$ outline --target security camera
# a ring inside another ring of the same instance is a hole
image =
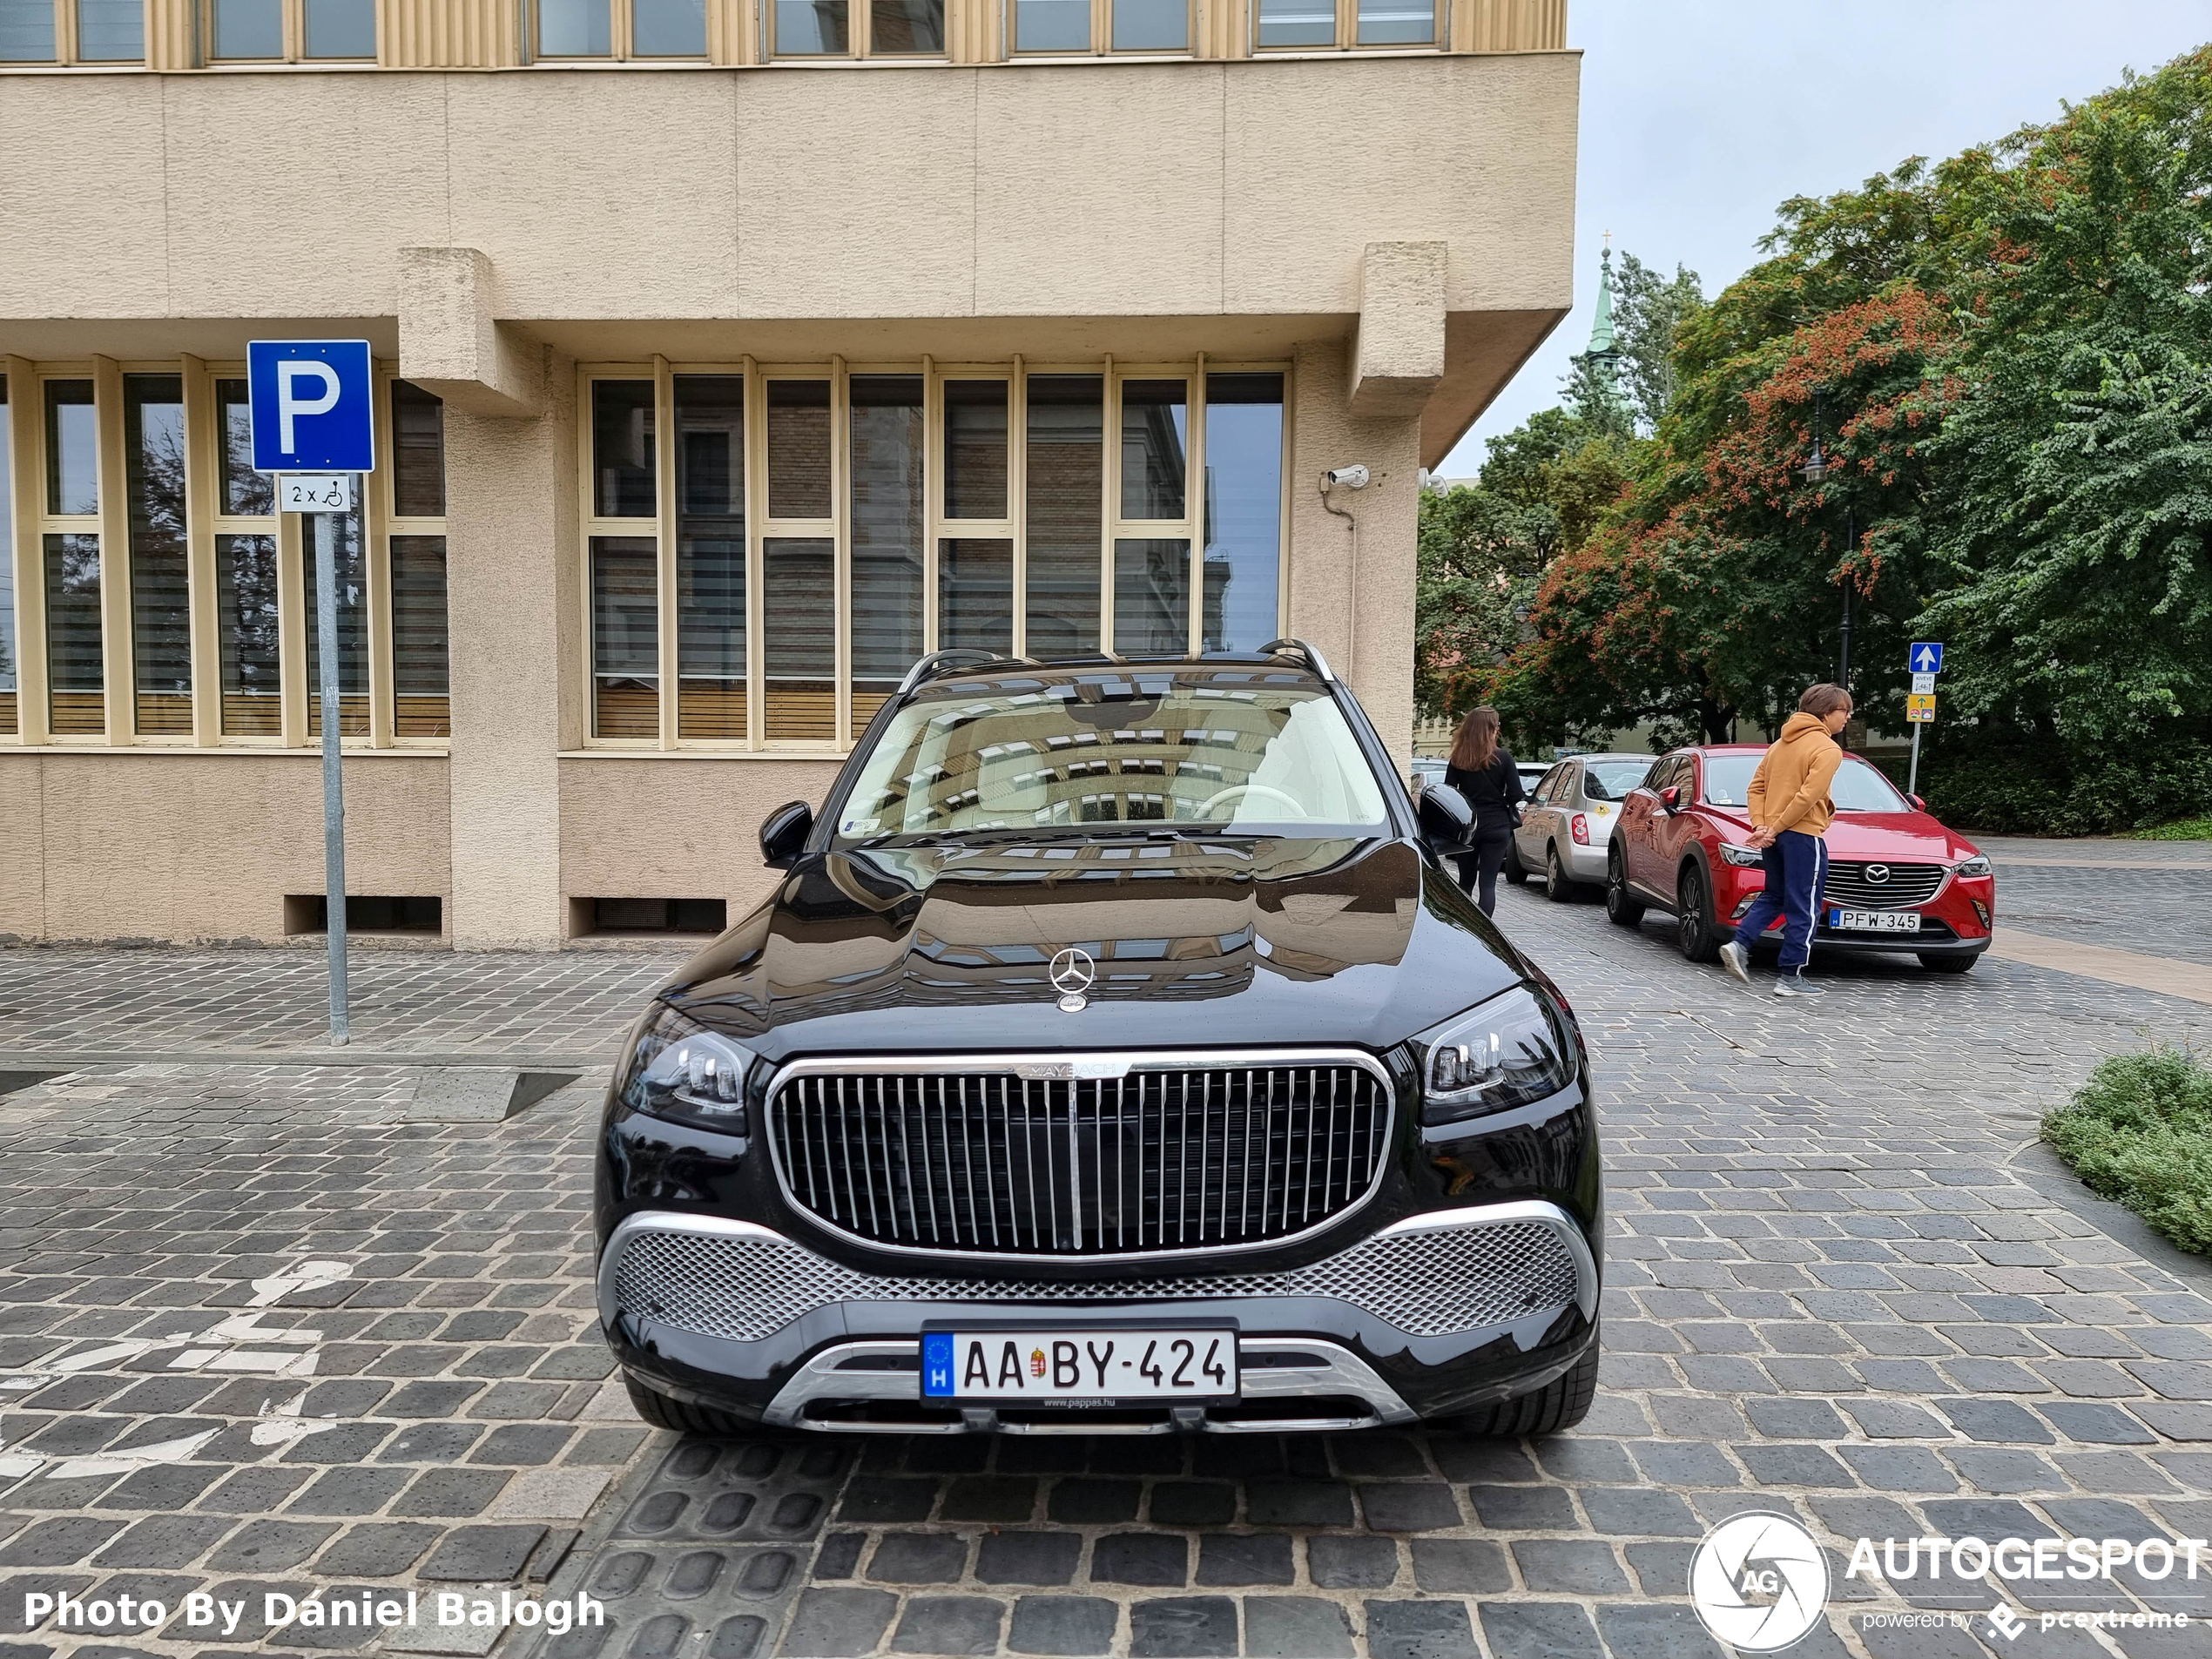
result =
[[[1341,487],[1355,489],[1366,488],[1371,481],[1370,469],[1364,464],[1355,464],[1324,472],[1323,478],[1324,487]]]

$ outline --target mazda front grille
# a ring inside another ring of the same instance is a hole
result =
[[[1877,909],[1906,909],[1927,903],[1942,887],[1949,871],[1944,865],[1922,863],[1889,863],[1879,860],[1830,860],[1822,891],[1823,903],[1853,908]]]

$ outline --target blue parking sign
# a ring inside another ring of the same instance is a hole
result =
[[[373,370],[370,345],[365,341],[250,341],[247,361],[253,469],[268,473],[374,471],[375,465]]]

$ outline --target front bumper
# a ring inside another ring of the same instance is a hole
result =
[[[1412,1216],[1332,1257],[1292,1270],[1119,1281],[1028,1281],[878,1276],[858,1271],[758,1224],[651,1210],[631,1215],[609,1237],[597,1281],[602,1323],[621,1365],[657,1391],[771,1423],[862,1432],[1224,1432],[1355,1427],[1452,1414],[1540,1387],[1571,1366],[1595,1339],[1599,1271],[1581,1229],[1556,1204],[1519,1201]],[[1238,1401],[1210,1406],[959,1408],[919,1397],[919,1338],[926,1325],[1156,1323],[1163,1318],[1236,1328],[1244,1386]]]

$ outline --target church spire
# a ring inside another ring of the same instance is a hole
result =
[[[1601,273],[1594,319],[1588,349],[1575,359],[1595,387],[1586,386],[1583,396],[1587,399],[1592,393],[1622,415],[1633,420],[1631,407],[1620,388],[1619,371],[1621,356],[1613,319],[1613,287],[1608,231],[1601,256]]]

